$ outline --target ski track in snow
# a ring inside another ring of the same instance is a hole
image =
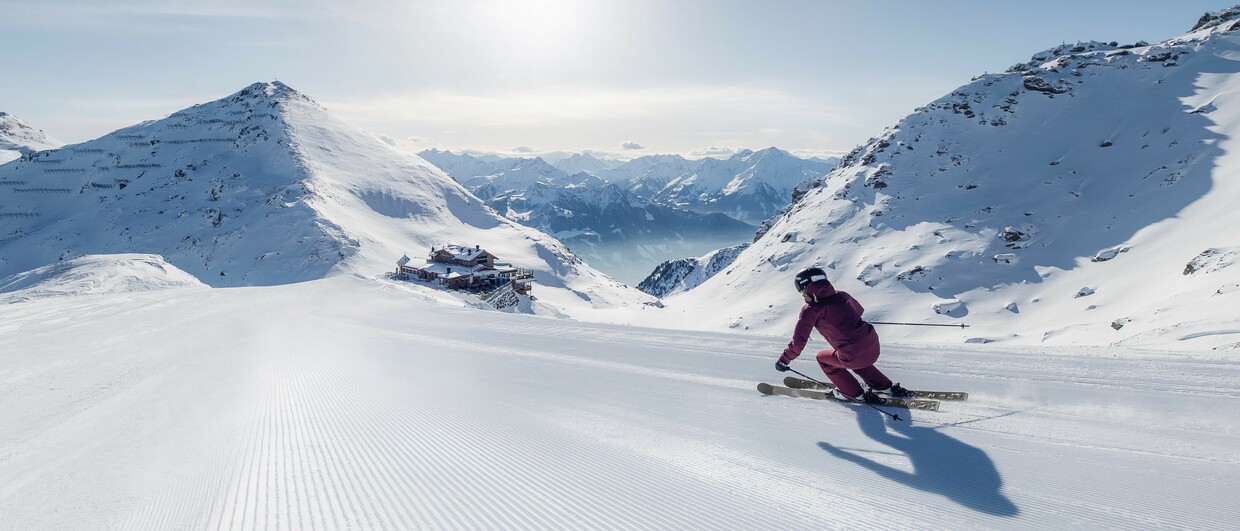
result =
[[[753,384],[783,378],[770,367],[787,339],[621,327],[444,307],[351,276],[280,287],[155,292],[37,301],[0,307],[0,322],[13,329],[0,339],[0,520],[13,528],[226,529],[686,528],[715,529],[878,527],[920,528],[1229,527],[1240,515],[1232,502],[1240,492],[1239,431],[1234,413],[1240,397],[1240,366],[1229,360],[1145,353],[1007,348],[888,345],[879,365],[910,386],[971,391],[968,403],[945,402],[941,413],[907,412],[910,422],[893,423],[868,410],[828,403],[758,395]],[[816,339],[794,366],[813,376],[812,352],[826,344]]]

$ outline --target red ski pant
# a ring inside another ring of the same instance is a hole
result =
[[[856,373],[871,388],[877,390],[885,390],[891,388],[893,382],[879,370],[874,365],[878,357],[878,346],[876,343],[873,348],[861,355],[842,359],[837,351],[833,349],[824,350],[819,352],[816,358],[821,368],[830,381],[845,395],[856,398],[861,395],[863,391],[860,385],[849,371]]]

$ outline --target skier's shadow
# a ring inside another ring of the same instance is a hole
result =
[[[911,462],[912,473],[880,463],[855,452],[836,447],[826,442],[820,442],[819,446],[836,457],[852,461],[888,479],[900,482],[917,489],[940,494],[967,508],[980,512],[998,516],[1012,517],[1019,514],[1019,508],[1001,492],[1002,480],[992,460],[981,450],[945,434],[935,428],[914,425],[911,419],[900,421],[887,421],[885,417],[860,414],[857,417],[861,430],[871,438],[905,454]]]

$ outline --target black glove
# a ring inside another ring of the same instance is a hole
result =
[[[787,372],[790,368],[788,364],[777,360],[775,367],[777,371],[782,372]]]

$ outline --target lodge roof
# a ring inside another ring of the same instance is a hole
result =
[[[449,264],[438,262],[426,262],[426,264],[419,269],[435,274],[446,279],[451,279],[478,274],[479,270],[487,269],[486,265],[468,266],[464,266],[453,264]]]
[[[469,247],[457,245],[447,245],[443,248],[434,252],[444,252],[453,255],[454,259],[465,261],[471,261],[476,259],[484,254],[490,254],[479,247]]]
[[[402,266],[406,266],[436,274],[448,278],[455,278],[459,276],[478,274],[483,271],[493,271],[497,274],[502,273],[512,273],[519,269],[509,264],[498,264],[494,267],[489,267],[484,264],[480,264],[475,266],[465,266],[457,264],[452,264],[440,262],[426,261],[422,266],[414,266],[407,263],[399,264]]]

